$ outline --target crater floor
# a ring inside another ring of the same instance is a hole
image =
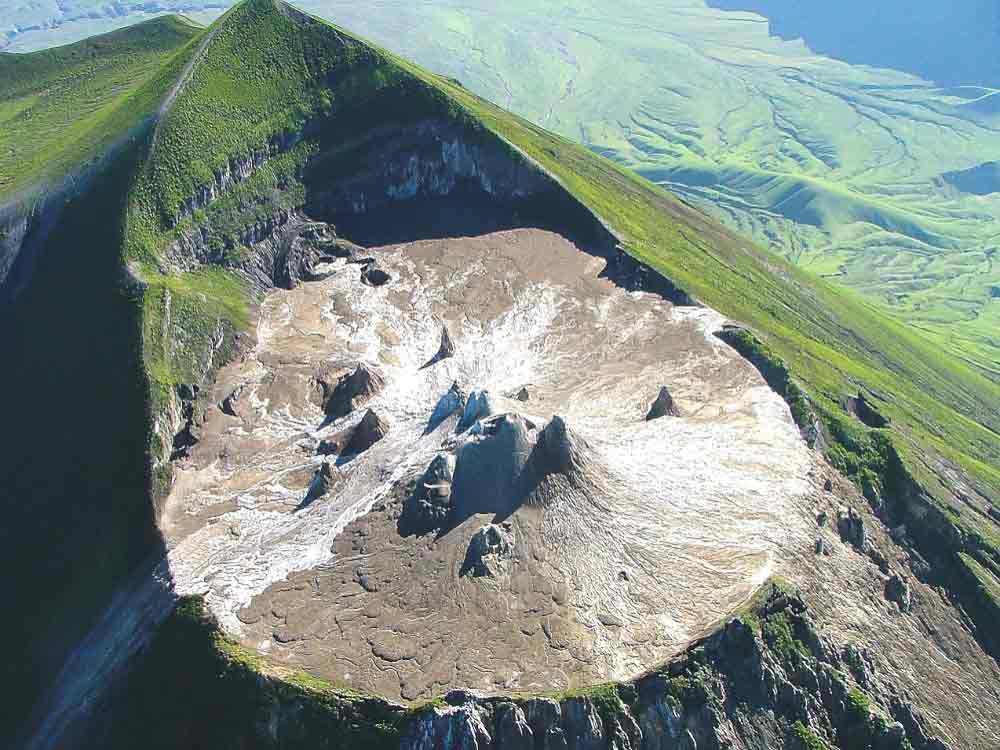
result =
[[[753,368],[712,334],[725,322],[714,310],[674,306],[650,294],[627,291],[600,277],[604,264],[557,234],[523,228],[471,238],[422,241],[368,251],[389,281],[375,286],[360,264],[341,259],[320,269],[330,276],[265,298],[253,349],[221,373],[198,443],[183,461],[162,522],[169,543],[171,570],[180,593],[202,593],[225,628],[252,648],[341,683],[408,701],[457,687],[497,690],[554,690],[634,675],[668,658],[744,602],[767,576],[813,543],[818,486],[817,459],[804,444],[784,404]],[[426,534],[406,530],[406,509],[430,463],[441,453],[455,467],[450,499],[462,511]],[[349,373],[362,362],[376,372],[385,386],[344,417],[329,418],[321,408],[319,373]],[[516,482],[554,416],[562,418],[575,451],[569,468],[528,484]],[[370,408],[387,428],[386,436],[356,456],[318,455],[320,441],[344,442]],[[470,545],[480,529],[492,523],[503,539],[478,569]],[[489,410],[452,409],[453,383],[464,395],[488,393]],[[651,405],[665,385],[680,415],[646,420]],[[455,352],[435,362],[446,327]],[[315,477],[327,461],[326,484]]]

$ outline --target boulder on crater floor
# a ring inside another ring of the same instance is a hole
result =
[[[506,522],[502,524],[488,524],[479,529],[471,539],[462,573],[471,573],[477,577],[496,577],[513,557],[514,545],[515,541],[512,524]]]
[[[317,264],[338,256],[331,250],[337,246],[338,240],[334,228],[323,222],[307,221],[297,225],[292,220],[290,233],[285,242],[280,245],[271,262],[272,267],[265,270],[273,279],[276,286],[287,289],[293,289],[304,281],[316,281],[327,277],[331,273],[318,271]]]
[[[327,415],[334,418],[346,416],[365,403],[384,389],[385,383],[383,376],[376,370],[365,363],[360,363],[356,369],[340,378],[324,405],[324,410]]]
[[[660,389],[658,396],[651,405],[646,417],[646,421],[650,421],[656,419],[667,416],[671,416],[675,417],[680,416],[680,412],[668,388],[665,386]]]
[[[368,286],[377,287],[383,286],[390,281],[391,277],[386,271],[380,268],[373,262],[370,262],[362,265],[361,278],[362,282]]]
[[[339,481],[341,477],[341,475],[337,468],[327,462],[323,462],[316,471],[311,482],[305,498],[302,503],[303,506],[308,504],[328,494]]]
[[[242,396],[245,390],[245,384],[242,384],[237,387],[219,403],[219,407],[222,412],[228,416],[239,417],[238,410]]]
[[[381,440],[388,433],[389,423],[372,409],[368,409],[361,421],[354,430],[343,452],[346,455],[356,455],[364,452]]]
[[[456,348],[446,324],[442,323],[440,341],[438,350],[432,358],[423,366],[424,368],[432,366],[443,360],[454,356]]]
[[[307,222],[298,229],[298,240],[308,244],[315,248],[317,256],[321,259],[353,259],[364,253],[365,249],[343,238],[337,236],[335,229],[331,225],[321,222]]]
[[[398,524],[400,533],[404,536],[425,534],[443,527],[451,512],[452,483],[454,474],[454,457],[446,452],[437,455],[428,467],[418,484],[414,492],[405,503]]]

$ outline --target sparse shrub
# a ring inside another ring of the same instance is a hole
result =
[[[762,625],[763,636],[766,643],[776,654],[782,662],[794,666],[800,665],[804,659],[810,655],[806,645],[796,638],[790,616],[785,610],[773,614],[763,620]]]
[[[794,727],[794,734],[803,750],[830,750],[830,745],[821,738],[815,731],[808,727],[800,721],[796,721]]]
[[[867,722],[871,714],[871,707],[870,700],[864,692],[857,688],[852,688],[848,694],[847,705],[848,714],[852,720],[857,723],[862,723]]]

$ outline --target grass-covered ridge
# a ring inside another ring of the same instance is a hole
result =
[[[857,295],[812,276],[715,223],[661,189],[584,148],[506,112],[449,79],[433,75],[324,22],[269,0],[252,0],[236,7],[214,25],[179,95],[157,125],[151,152],[136,180],[126,236],[126,257],[143,267],[155,293],[163,282],[158,258],[175,232],[183,201],[234,158],[250,154],[268,140],[317,134],[327,149],[347,148],[358,132],[433,117],[449,119],[481,137],[491,131],[547,171],[613,230],[627,250],[709,305],[752,328],[758,354],[784,371],[785,390],[800,420],[815,412],[825,425],[831,460],[874,494],[898,489],[888,467],[915,478],[943,515],[985,558],[996,557],[998,532],[984,508],[1000,496],[1000,386],[942,351],[941,347],[888,316]],[[886,430],[870,431],[843,411],[841,400],[862,390],[872,395],[891,424]],[[147,359],[162,394],[180,375],[147,338]],[[309,156],[305,148],[298,163],[286,164],[280,180],[285,191],[295,186]],[[222,316],[239,327],[239,292],[223,305]],[[149,321],[161,314],[154,293],[147,296]],[[188,283],[174,280],[174,294],[184,294]],[[261,192],[277,184],[255,186]]]
[[[462,80],[473,91],[624,164],[810,270],[859,291],[996,380],[1000,378],[1000,304],[990,290],[1000,284],[997,250],[1000,193],[982,196],[955,186],[947,176],[995,162],[1000,136],[995,122],[1000,95],[987,85],[936,85],[905,73],[829,59],[811,51],[748,14],[714,10],[711,6],[739,7],[741,3],[664,0],[655,4],[624,0],[612,6],[591,2],[545,3],[517,0],[499,5],[482,0],[445,5],[388,0],[372,5],[336,0],[301,0],[302,7],[368,36],[427,68]],[[69,8],[20,7],[7,19],[15,44],[48,45],[103,23],[125,23],[128,17],[86,22],[70,31],[90,0]],[[877,54],[916,56],[918,73],[925,64],[953,67],[958,59],[930,60],[918,44],[882,45]],[[982,44],[996,31],[974,22],[975,13],[954,11],[946,19],[951,28],[964,28]],[[921,34],[938,33],[923,8],[888,25]],[[192,12],[221,5],[210,0],[165,0],[156,6]],[[140,3],[100,8],[100,12],[144,15]],[[788,2],[746,2],[745,6],[779,12]],[[871,34],[866,41],[892,39],[892,27]],[[836,24],[808,29],[829,38]],[[35,24],[68,22],[64,29],[38,29]],[[976,83],[979,74],[966,68],[964,84]],[[976,59],[964,38],[962,60]],[[827,13],[810,8],[808,16]]]
[[[0,205],[26,190],[57,181],[83,163],[101,156],[107,149],[154,113],[180,68],[171,64],[204,30],[182,18],[171,15],[73,44],[27,55],[0,53]]]

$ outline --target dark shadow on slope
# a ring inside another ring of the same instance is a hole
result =
[[[372,247],[428,240],[480,236],[489,233],[522,228],[540,229],[563,235],[584,252],[606,259],[607,264],[600,276],[632,291],[647,291],[679,305],[692,305],[698,303],[659,273],[639,263],[617,246],[616,241],[596,219],[559,189],[521,199],[502,198],[490,195],[471,182],[465,182],[445,196],[422,196],[387,204],[364,213],[336,213],[316,216],[334,224],[338,234],[364,246]]]
[[[318,155],[305,169],[306,200],[302,211],[311,218],[333,224],[339,236],[369,247],[425,240],[475,236],[517,228],[539,229],[560,234],[584,252],[607,261],[602,276],[627,289],[647,291],[681,306],[698,303],[659,273],[628,255],[608,228],[560,184],[502,144],[445,121],[430,119],[406,128],[390,128],[374,131],[350,149],[343,149],[338,138],[357,139],[357,133],[343,134],[335,129],[324,130],[319,143],[332,151]]]
[[[0,569],[5,571],[3,592],[7,614],[0,626],[0,639],[13,649],[3,661],[1,680],[8,689],[0,725],[0,746],[12,747],[34,705],[56,678],[67,655],[98,619],[116,591],[143,562],[166,552],[155,522],[146,449],[148,444],[147,389],[141,358],[141,291],[126,279],[119,259],[124,201],[135,150],[130,147],[94,181],[89,191],[63,204],[57,221],[38,220],[49,232],[34,255],[34,273],[20,294],[0,312],[0,345],[5,363],[0,369],[0,393],[4,393],[5,429],[0,441]]]
[[[868,427],[876,429],[886,428],[890,422],[867,397],[864,392],[859,392],[857,396],[845,396],[842,400],[842,406],[846,411]]]
[[[341,214],[330,217],[339,234],[367,247],[385,246],[417,241],[479,235],[499,231],[530,226],[521,215],[517,202],[493,198],[473,184],[468,183],[458,187],[448,196],[422,196],[389,204],[378,210],[357,214]]]

